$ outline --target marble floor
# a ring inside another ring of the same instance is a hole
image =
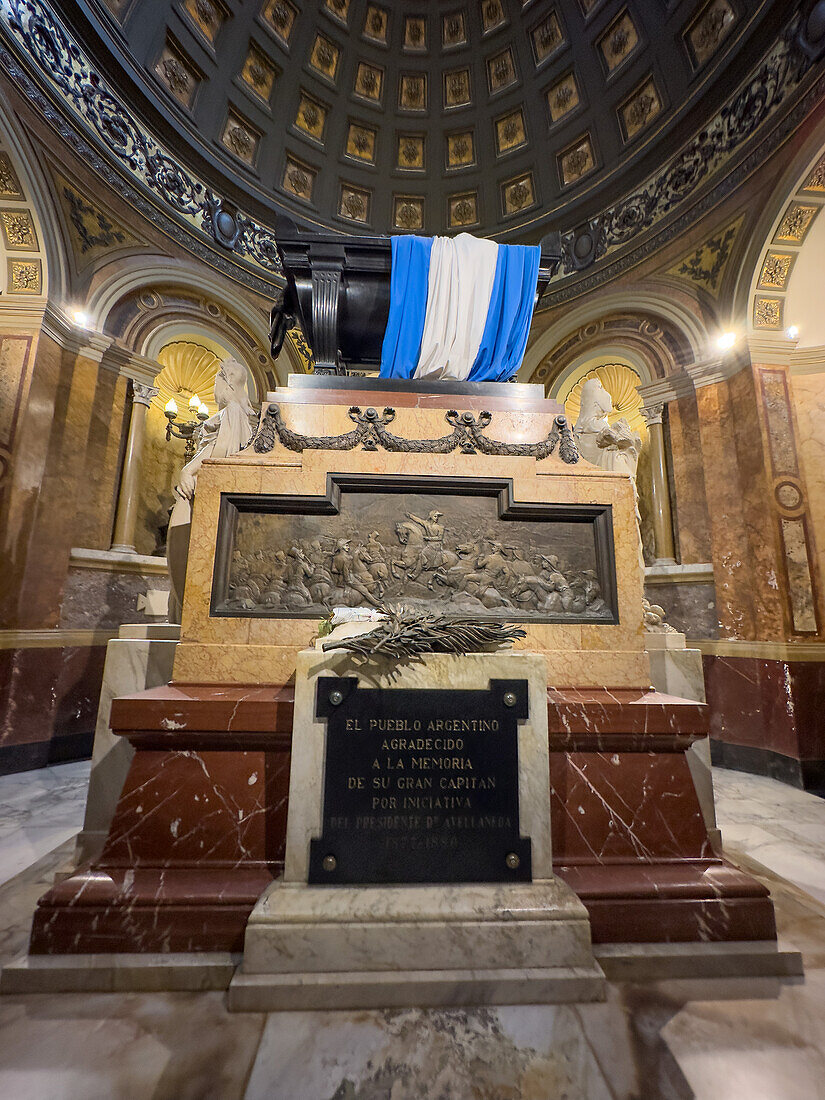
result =
[[[0,777],[0,885],[6,882],[76,835],[82,826],[90,768],[90,761],[80,761]]]
[[[804,953],[805,981],[733,980],[611,985],[606,1004],[428,1011],[228,1014],[221,993],[4,996],[0,1000],[0,1096],[24,1100],[167,1100],[233,1100],[640,1100],[825,1100],[825,801],[769,780],[716,769],[719,822],[729,856],[768,884],[775,900],[782,945]],[[24,950],[33,906],[57,873],[68,869],[74,848],[69,835],[81,825],[84,765],[67,765],[0,781],[0,963]],[[46,851],[53,828],[56,846]]]

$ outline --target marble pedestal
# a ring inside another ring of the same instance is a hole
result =
[[[701,650],[687,647],[685,634],[676,632],[645,632],[645,646],[650,662],[651,684],[659,694],[706,703],[702,655]],[[687,758],[711,843],[715,851],[721,852],[722,842],[716,819],[709,736],[693,742],[687,752]]]
[[[167,684],[171,678],[175,652],[180,636],[180,626],[172,624],[130,624],[121,626],[117,638],[108,642],[94,741],[91,770],[83,828],[76,840],[75,862],[78,866],[98,857],[102,851],[134,752],[128,741],[116,735],[110,727],[111,704],[115,698]]]
[[[604,976],[593,958],[587,910],[552,870],[545,664],[541,657],[520,652],[458,656],[433,654],[411,664],[358,666],[345,654],[327,655],[312,649],[299,654],[296,674],[295,709],[284,878],[270,885],[254,908],[247,925],[243,961],[229,988],[229,1007],[236,1010],[343,1008],[597,1000],[604,996]],[[531,839],[533,882],[492,884],[327,886],[308,885],[310,841],[322,832],[326,722],[314,718],[317,677],[357,676],[361,687],[487,689],[491,680],[528,680],[529,717],[518,726],[520,835]]]

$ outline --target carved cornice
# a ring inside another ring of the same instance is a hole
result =
[[[274,235],[247,214],[233,209],[202,180],[179,162],[172,152],[148,134],[145,125],[133,117],[112,86],[94,66],[48,5],[38,0],[12,0],[0,6],[0,31],[15,53],[0,43],[0,63],[21,91],[92,169],[133,205],[185,247],[258,292],[268,295],[281,280]],[[29,74],[28,69],[36,67],[37,78],[60,100],[62,110],[57,110]],[[82,125],[99,148],[89,145],[64,116]],[[227,259],[230,252],[253,271]],[[120,172],[114,172],[108,161],[115,162]]]
[[[146,386],[152,386],[162,366],[154,360],[134,352],[117,344],[112,343],[106,352],[102,365],[106,368],[116,371],[120,375]]]
[[[58,306],[48,303],[43,314],[41,331],[66,351],[100,363],[112,343],[112,337],[76,325]]]

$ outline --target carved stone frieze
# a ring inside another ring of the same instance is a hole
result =
[[[457,450],[467,454],[478,453],[509,457],[530,457],[541,460],[551,456],[557,447],[563,461],[570,464],[578,462],[579,456],[575,441],[565,416],[557,416],[546,439],[533,443],[508,443],[489,438],[485,433],[493,418],[490,412],[482,410],[477,417],[471,412],[459,413],[451,409],[444,416],[453,429],[450,433],[436,439],[409,439],[395,435],[387,429],[395,418],[395,410],[387,406],[380,415],[372,406],[364,412],[358,407],[351,407],[348,414],[356,426],[353,430],[336,436],[308,436],[287,428],[279,404],[269,404],[252,445],[255,453],[268,453],[273,450],[276,440],[287,449],[299,453],[305,450],[352,450],[359,447],[369,451],[385,450],[392,452],[447,454]]]

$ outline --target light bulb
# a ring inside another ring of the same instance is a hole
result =
[[[195,392],[191,397],[189,401],[189,408],[193,410],[198,410],[201,403],[199,396]]]
[[[89,327],[89,317],[85,312],[77,310],[72,312],[72,318],[75,325],[79,327],[85,328]]]
[[[209,413],[208,407],[205,403],[201,403],[198,410],[201,415],[208,417]]]
[[[732,332],[728,332],[721,335],[717,340],[717,345],[720,350],[727,351],[731,349],[736,342],[736,334]]]
[[[792,340],[796,340],[799,335],[799,328],[795,325],[791,325],[787,330],[787,337]]]
[[[170,399],[165,406],[165,412],[175,415],[177,414],[178,410],[176,403],[174,399]]]

